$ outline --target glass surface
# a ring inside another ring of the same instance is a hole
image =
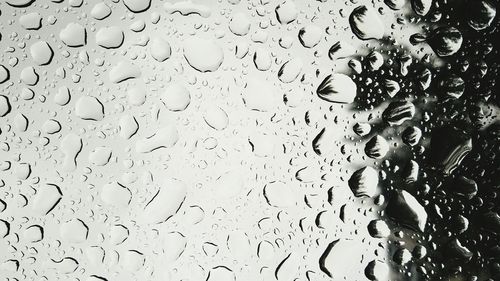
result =
[[[500,280],[500,101],[496,85],[500,68],[497,0],[278,0],[1,0],[0,5],[0,280],[165,281],[476,280]]]

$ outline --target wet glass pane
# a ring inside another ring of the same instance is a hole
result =
[[[0,2],[0,281],[30,280],[111,281],[250,281],[391,280],[500,280],[500,101],[496,84],[500,70],[498,0],[103,0],[4,0]]]

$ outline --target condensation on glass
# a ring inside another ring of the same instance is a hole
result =
[[[500,279],[500,141],[499,95],[495,87],[499,72],[497,0],[319,0],[5,0],[0,3],[0,280],[65,280],[80,281],[151,280],[155,281],[428,280],[496,280]]]

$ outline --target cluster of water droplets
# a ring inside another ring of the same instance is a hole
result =
[[[499,136],[498,97],[495,86],[499,70],[497,1],[452,0],[318,1],[223,0],[197,1],[145,0],[7,0],[0,3],[0,279],[5,280],[212,280],[483,280],[500,277]]]

